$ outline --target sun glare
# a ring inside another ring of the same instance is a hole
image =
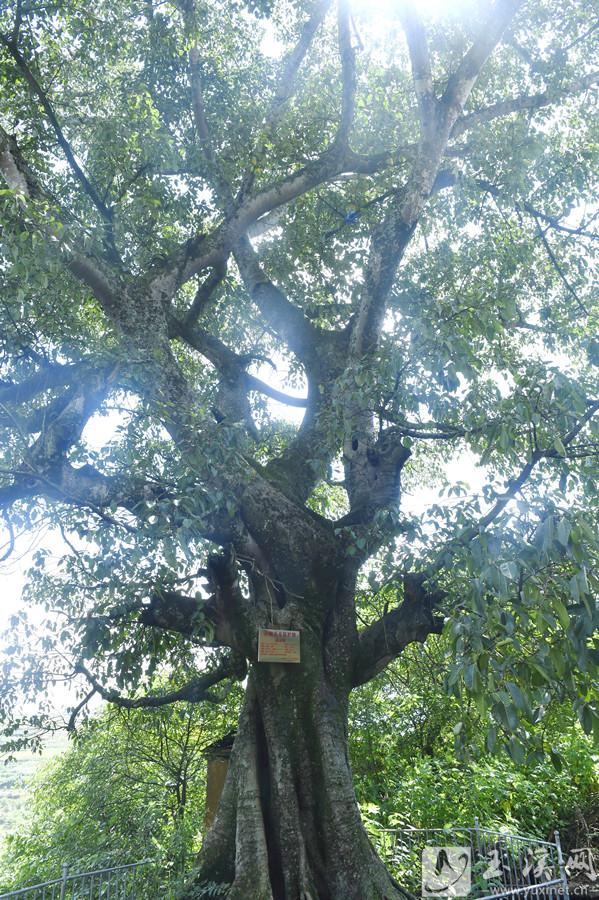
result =
[[[365,27],[375,40],[388,35],[389,25],[399,25],[400,19],[401,0],[351,0],[355,37],[357,44],[361,43],[361,30]],[[480,10],[480,0],[416,0],[415,5],[420,15],[429,21],[440,20],[450,21],[454,19],[465,20],[476,18]],[[277,35],[275,26],[267,19],[263,26],[263,36],[261,44],[261,53],[274,59],[281,59],[285,55],[286,45]]]
[[[419,13],[424,17],[430,19],[449,19],[457,17],[463,18],[464,14],[477,12],[478,4],[477,0],[417,0],[415,5]],[[352,6],[356,19],[372,21],[378,18],[382,23],[399,19],[401,4],[398,0],[353,0]]]

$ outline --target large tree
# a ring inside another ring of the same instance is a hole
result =
[[[504,733],[516,760],[543,752],[540,722],[552,691],[572,699],[586,729],[599,731],[594,701],[598,651],[594,646],[597,537],[592,525],[596,502],[596,295],[592,290],[597,117],[592,117],[598,30],[591,0],[479,0],[424,13],[408,0],[377,10],[326,1],[244,5],[237,0],[97,0],[11,0],[0,15],[2,257],[0,425],[3,449],[0,494],[10,549],[15,532],[44,521],[60,528],[71,549],[59,571],[43,569],[43,552],[28,597],[40,596],[54,610],[43,649],[82,682],[82,704],[92,693],[128,707],[219,700],[229,681],[248,679],[229,774],[215,823],[204,842],[195,883],[231,884],[230,900],[390,900],[403,895],[369,845],[356,804],[347,754],[347,709],[350,692],[379,674],[407,645],[447,626],[453,647],[448,688],[472,694],[489,723],[488,746]],[[300,663],[258,662],[258,630],[267,626],[301,633]],[[401,477],[405,488],[447,482],[450,499],[401,511]],[[90,446],[88,422],[117,407],[121,421],[102,450]],[[472,495],[449,462],[455,456],[480,463],[486,484]],[[142,692],[154,671],[171,663],[181,686],[154,696]],[[273,401],[303,412],[301,420],[275,413]],[[7,702],[4,713],[9,731],[16,722]]]

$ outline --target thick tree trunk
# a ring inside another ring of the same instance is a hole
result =
[[[203,845],[198,872],[184,896],[188,900],[210,895],[198,887],[209,882],[231,884],[228,900],[395,900],[406,895],[394,882],[374,852],[362,824],[354,792],[347,750],[347,691],[335,690],[327,674],[322,648],[311,648],[304,632],[301,665],[256,663],[252,666],[229,771],[216,820]]]

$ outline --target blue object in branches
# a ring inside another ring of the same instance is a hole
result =
[[[362,212],[370,207],[383,201],[392,195],[396,193],[397,189],[391,189],[365,203],[360,208],[348,210],[347,212],[343,213],[334,206],[325,198],[321,198],[326,205],[333,212],[343,220],[343,224],[337,228],[327,231],[324,235],[325,239],[333,236],[343,229],[347,225],[355,225],[358,221]]]

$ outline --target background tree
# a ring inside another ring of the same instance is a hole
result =
[[[599,771],[592,739],[584,735],[572,707],[553,701],[542,720],[535,727],[552,756],[537,760],[532,753],[523,766],[498,747],[493,753],[485,753],[485,717],[480,715],[475,698],[466,695],[459,700],[445,691],[444,677],[451,662],[447,637],[410,647],[384,674],[354,693],[350,707],[350,755],[358,799],[370,833],[376,841],[384,841],[381,827],[418,828],[471,827],[476,816],[484,827],[552,839],[554,830],[559,828],[566,855],[577,846],[595,847],[599,809]]]
[[[32,4],[15,0],[1,14],[0,168],[7,186],[2,195],[2,487],[8,539],[40,518],[61,528],[72,550],[58,573],[41,568],[29,589],[53,609],[44,652],[62,671],[83,681],[82,702],[93,693],[126,708],[221,699],[228,680],[249,677],[229,776],[214,826],[204,842],[196,882],[228,882],[234,899],[388,900],[404,893],[373,853],[357,808],[346,750],[349,692],[378,674],[411,643],[448,627],[454,660],[446,682],[453,694],[472,693],[489,723],[489,747],[505,732],[515,761],[539,759],[543,748],[534,728],[554,693],[573,702],[585,729],[597,733],[596,560],[596,297],[591,286],[596,119],[589,115],[598,74],[589,67],[599,32],[589,3],[471,3],[424,20],[407,1],[389,11],[384,27],[344,2],[244,7],[229,3],[97,3],[91,11],[71,2]],[[452,502],[402,513],[400,481],[438,470],[458,450],[481,463],[488,485],[473,496],[455,479]],[[257,629],[267,625],[301,631],[301,664],[283,666],[257,663]],[[122,410],[121,428],[100,452],[90,447],[88,422],[115,406]],[[144,689],[167,662],[187,678],[173,690],[146,695]],[[273,417],[270,399],[305,410],[299,427]],[[273,366],[306,396],[299,399],[268,383]],[[13,691],[2,713],[10,733],[19,723]],[[35,688],[46,678],[37,668],[20,679]],[[9,685],[20,676],[17,664],[4,670]]]
[[[206,775],[206,760],[201,751],[221,735],[236,708],[231,702],[226,710],[208,705],[167,706],[154,710],[123,710],[108,707],[92,718],[79,730],[71,747],[43,767],[28,788],[28,800],[22,821],[7,837],[0,854],[0,883],[4,889],[53,879],[66,862],[74,873],[125,864],[143,858],[140,848],[156,862],[156,882],[152,879],[153,896],[166,896],[187,870],[203,827]]]

